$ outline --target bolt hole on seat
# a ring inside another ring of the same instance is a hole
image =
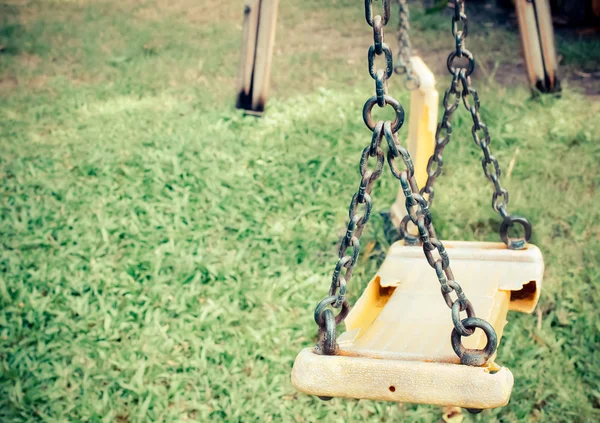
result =
[[[507,405],[515,379],[510,370],[497,364],[498,349],[510,311],[532,313],[539,299],[544,271],[543,257],[538,247],[528,243],[533,229],[527,218],[511,215],[508,210],[508,191],[500,185],[501,166],[490,151],[491,134],[479,115],[480,99],[471,81],[476,59],[463,45],[469,29],[463,0],[453,1],[452,34],[455,46],[447,60],[452,81],[443,98],[443,116],[436,128],[438,98],[433,75],[421,59],[412,56],[408,36],[409,18],[406,0],[399,0],[398,59],[394,66],[390,47],[384,43],[383,31],[390,18],[390,0],[365,0],[366,21],[373,31],[374,43],[368,51],[369,73],[375,81],[376,95],[368,99],[362,117],[372,136],[361,154],[359,187],[350,202],[348,226],[341,241],[329,291],[313,313],[319,334],[317,346],[304,348],[295,359],[291,377],[293,385],[300,391],[327,400],[336,397],[464,407],[471,413]],[[442,174],[444,149],[452,134],[451,117],[462,103],[473,119],[472,137],[483,154],[483,174],[493,185],[492,208],[501,217],[500,242],[441,241],[437,236],[431,212],[435,179]],[[373,186],[384,170],[384,156],[392,174],[399,182],[399,195],[391,210],[391,219],[398,228],[400,240],[392,244],[383,263],[352,309],[346,297],[350,281],[360,253],[360,238],[371,214]],[[408,146],[403,146],[398,134],[404,122],[404,107],[388,93],[388,80],[392,75],[391,69],[406,76],[405,87],[412,90]],[[396,115],[395,121],[375,121],[371,113],[375,106],[393,105]],[[376,69],[375,55],[385,60],[384,69]],[[343,321],[346,329],[341,335],[335,332]],[[522,235],[514,235],[515,223]]]

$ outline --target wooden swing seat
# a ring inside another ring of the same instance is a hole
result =
[[[422,248],[405,245],[400,241],[392,245],[384,262],[346,319],[346,331],[338,339],[341,354],[334,356],[316,355],[311,348],[304,349],[296,358],[292,373],[292,383],[298,390],[311,395],[459,406],[465,408],[486,409],[505,405],[509,400],[513,384],[513,375],[507,368],[496,365],[493,356],[483,368],[461,365],[451,346],[450,337],[453,326],[450,311],[442,297],[435,273],[424,258]],[[544,268],[541,252],[535,245],[529,245],[523,250],[510,250],[502,243],[444,241],[456,279],[470,299],[477,315],[492,324],[500,341],[509,310],[532,313],[539,298]],[[462,339],[465,348],[483,348],[486,342],[486,335],[478,329],[473,335]]]

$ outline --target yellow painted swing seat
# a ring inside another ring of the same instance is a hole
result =
[[[292,373],[292,383],[298,390],[311,395],[446,405],[483,409],[504,406],[509,400],[513,384],[513,374],[507,368],[496,365],[493,356],[483,368],[461,365],[451,346],[450,335],[453,328],[451,314],[442,297],[436,275],[423,256],[422,248],[405,245],[400,241],[392,245],[384,262],[346,319],[346,331],[338,339],[341,354],[334,356],[316,355],[311,348],[304,349],[296,358]],[[524,250],[510,250],[502,243],[444,241],[455,277],[473,304],[477,316],[491,322],[500,340],[509,310],[532,313],[539,298],[544,268],[541,252],[536,246],[530,245]],[[462,339],[465,348],[483,348],[486,342],[486,335],[478,329],[474,335]]]

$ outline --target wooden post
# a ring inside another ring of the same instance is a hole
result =
[[[407,147],[413,161],[417,183],[420,188],[424,185],[427,179],[427,163],[434,151],[435,145],[435,135],[437,126],[438,106],[438,93],[435,88],[435,77],[431,71],[420,58],[415,56],[411,58],[412,66],[420,81],[419,88],[411,92],[409,124],[408,132]],[[405,197],[400,188],[395,203],[391,206],[390,215],[392,224],[397,227],[406,214]],[[413,225],[409,224],[409,229]]]
[[[237,107],[245,110],[250,113],[260,115],[264,111],[268,95],[272,59],[275,37],[278,4],[279,0],[246,0],[245,6],[244,25],[241,60],[238,80],[239,90],[237,102]]]
[[[516,0],[515,2],[523,50],[528,74],[531,85],[541,92],[547,93],[560,91],[560,82],[557,74],[558,66],[550,8],[548,0]]]
[[[239,92],[236,107],[246,109],[251,107],[251,93],[252,75],[254,64],[256,41],[260,4],[260,0],[245,0],[242,47],[239,73],[238,79]]]

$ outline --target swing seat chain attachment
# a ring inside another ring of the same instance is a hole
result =
[[[465,5],[464,0],[454,0],[454,13],[452,17],[452,34],[455,39],[455,50],[450,53],[447,59],[447,67],[452,77],[451,85],[445,92],[443,100],[444,113],[442,119],[437,128],[435,137],[436,143],[434,154],[430,157],[427,167],[427,180],[421,191],[421,195],[426,195],[430,207],[434,197],[434,185],[436,178],[441,175],[443,167],[443,150],[450,141],[452,132],[451,118],[454,112],[459,106],[461,98],[464,106],[471,115],[473,123],[471,131],[475,144],[481,148],[483,154],[482,163],[483,172],[486,177],[494,186],[494,191],[492,195],[492,209],[503,218],[499,231],[500,237],[509,249],[525,249],[532,233],[532,226],[526,218],[517,216],[511,216],[508,211],[509,193],[500,183],[501,169],[497,159],[490,150],[491,139],[488,128],[481,118],[479,111],[480,107],[480,101],[477,90],[472,86],[470,77],[475,69],[475,60],[473,55],[465,46],[465,40],[468,34],[468,19],[464,9]],[[407,226],[409,220],[405,218],[401,223],[400,231],[410,245],[418,242],[415,238],[410,236]],[[524,235],[516,238],[509,237],[509,230],[516,224],[523,226]]]
[[[414,167],[409,152],[399,143],[397,133],[404,123],[404,110],[400,102],[387,94],[387,80],[392,75],[393,65],[391,51],[383,41],[383,27],[388,23],[390,14],[390,0],[383,0],[383,15],[373,13],[373,0],[365,0],[366,21],[373,28],[374,42],[368,52],[369,73],[376,83],[376,95],[367,100],[363,108],[363,120],[372,133],[371,142],[362,151],[360,163],[361,182],[350,203],[347,230],[340,243],[337,263],[334,269],[329,294],[317,306],[313,316],[319,328],[318,342],[313,352],[322,355],[338,355],[339,347],[336,343],[336,326],[346,318],[350,309],[346,296],[347,284],[350,280],[360,252],[360,238],[371,214],[372,206],[371,194],[374,182],[382,175],[384,163],[384,155],[381,145],[385,136],[387,147],[387,160],[391,173],[399,180],[406,199],[408,218],[417,226],[424,253],[429,264],[435,271],[441,287],[441,294],[451,311],[454,328],[451,335],[452,346],[461,363],[470,366],[482,366],[495,354],[498,338],[492,325],[483,319],[477,318],[473,306],[454,277],[447,252],[442,242],[437,239],[428,203],[419,190],[414,174]],[[483,349],[466,349],[462,344],[462,337],[472,336],[476,328],[482,329],[488,339]],[[371,112],[376,103],[379,107],[392,106],[395,112],[395,121],[375,121]],[[375,69],[375,55],[384,55],[386,62],[385,69]],[[402,158],[404,169],[399,169],[395,161],[398,156]],[[375,169],[368,168],[369,158],[375,161]],[[341,309],[336,317],[332,309]],[[357,211],[360,205],[363,210],[362,215]],[[465,319],[460,316],[463,311],[467,314]],[[438,259],[433,253],[437,250]],[[456,104],[461,99],[457,96]],[[456,299],[451,296],[454,291]]]

